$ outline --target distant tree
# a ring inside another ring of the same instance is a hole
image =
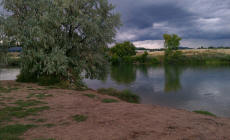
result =
[[[103,70],[104,66],[106,62],[104,58],[104,51],[108,44],[113,42],[117,29],[120,25],[120,18],[118,14],[113,11],[114,7],[106,0],[3,0],[3,6],[10,13],[5,19],[3,23],[4,25],[4,33],[9,37],[14,38],[19,41],[23,49],[21,57],[22,61],[21,66],[21,72],[19,78],[22,81],[28,81],[32,80],[35,81],[40,79],[49,77],[57,79],[57,81],[65,81],[70,85],[76,85],[78,86],[82,84],[82,78],[86,77],[89,78],[97,78]]]
[[[178,50],[179,48],[180,43],[181,39],[178,35],[174,34],[170,35],[171,34],[165,34],[163,35],[164,39],[165,55],[167,57],[171,55],[172,55],[174,50]]]
[[[165,34],[163,35],[164,39],[164,45],[165,49],[170,50],[178,50],[180,43],[181,39],[178,35],[174,34],[170,35],[169,34]]]
[[[113,47],[112,47],[110,51],[111,51],[111,54],[119,57],[124,57],[136,55],[136,47],[130,42],[127,41],[122,43],[118,43]]]

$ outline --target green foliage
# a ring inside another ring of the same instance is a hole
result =
[[[118,100],[112,99],[103,99],[102,102],[105,103],[114,103],[118,102]]]
[[[197,111],[192,111],[199,114],[211,116],[216,117],[216,115],[210,112],[206,111],[199,110]]]
[[[113,55],[123,58],[124,57],[136,55],[136,53],[135,48],[136,48],[132,43],[127,41],[128,42],[118,43],[116,45],[110,49],[110,51],[113,57]]]
[[[49,108],[48,106],[37,107],[31,108],[25,108],[20,106],[14,107],[7,106],[7,107],[2,108],[0,111],[0,121],[6,121],[11,119],[12,117],[21,118],[32,115],[36,115],[39,112],[46,110],[50,109]],[[25,104],[21,105],[24,106],[24,105]]]
[[[139,63],[142,64],[146,63],[148,63],[146,62],[150,60],[147,60],[148,52],[146,51],[145,50],[144,54],[140,55],[141,56],[136,56],[134,59],[135,63]]]
[[[23,100],[19,100],[14,103],[15,104],[21,107],[26,107],[35,106],[38,105],[43,104],[45,103],[40,101],[34,100],[29,100],[25,101]]]
[[[91,79],[96,78],[103,72],[106,63],[105,52],[107,45],[113,42],[117,29],[120,25],[120,15],[113,12],[114,6],[110,4],[107,0],[79,0],[75,1],[71,0],[32,0],[28,1],[20,0],[3,0],[3,5],[5,9],[11,13],[11,14],[0,20],[4,30],[2,31],[6,37],[19,42],[23,48],[21,56],[21,72],[18,81],[31,82],[40,82],[46,85],[55,83],[58,81],[68,81],[69,86],[82,86],[82,78],[86,77]],[[49,77],[54,77],[54,81]],[[48,81],[44,80],[48,77]],[[84,75],[80,75],[83,73],[84,71]]]
[[[178,35],[174,34],[170,35],[168,34],[164,34],[163,36],[165,41],[164,42],[164,46],[166,50],[178,50],[178,48],[180,44],[181,39]]]
[[[116,97],[124,101],[126,101],[132,103],[139,103],[140,101],[140,97],[138,95],[134,94],[130,91],[129,90],[117,91],[116,89],[110,88],[106,89],[102,88],[103,89],[98,89],[98,93],[99,93],[112,96]]]
[[[32,139],[35,140],[56,140],[53,138],[39,138],[37,139]]]
[[[90,98],[95,98],[97,96],[93,94],[84,94],[84,96],[86,96]]]
[[[178,50],[180,44],[181,38],[175,34],[169,35],[170,34],[165,34],[163,35],[164,39],[165,55],[165,62],[168,63],[173,63],[180,62],[180,57],[181,59],[182,55],[180,51],[175,51]]]
[[[9,125],[2,127],[0,127],[0,139],[3,140],[22,140],[18,137],[21,135],[31,128],[35,127],[35,125],[26,125],[16,124],[14,125]]]
[[[76,115],[72,117],[74,118],[73,119],[78,122],[83,122],[87,120],[89,118],[87,116],[81,115]]]

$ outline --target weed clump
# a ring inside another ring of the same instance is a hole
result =
[[[137,95],[132,93],[131,91],[127,90],[119,91],[115,89],[111,88],[106,89],[102,88],[97,90],[98,92],[98,93],[102,94],[116,97],[124,101],[132,103],[140,103],[140,97]]]
[[[0,127],[0,139],[3,140],[22,140],[18,137],[21,135],[31,128],[35,127],[35,125],[26,125],[16,124],[14,125],[9,125],[2,127]]]
[[[102,102],[105,103],[114,103],[118,102],[118,100],[112,99],[103,99]]]
[[[216,117],[216,115],[210,112],[201,110],[196,110],[198,111],[192,111],[199,114],[211,116]]]
[[[83,115],[76,115],[72,117],[74,118],[73,119],[78,122],[83,122],[87,120],[89,118],[87,116]]]
[[[84,94],[84,96],[86,96],[90,98],[95,98],[97,96],[93,94]]]
[[[45,103],[40,101],[34,100],[28,100],[26,101],[22,100],[18,100],[13,104],[16,104],[21,107],[26,107],[35,106],[40,104],[44,104]]]

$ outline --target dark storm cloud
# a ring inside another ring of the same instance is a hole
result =
[[[174,33],[178,34],[185,39],[230,39],[230,1],[228,0],[172,0],[110,0],[116,7],[116,11],[120,12],[122,16],[123,27],[119,31],[117,37],[117,41],[128,40],[137,41],[161,39],[164,33]]]

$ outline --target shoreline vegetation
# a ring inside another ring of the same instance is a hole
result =
[[[108,138],[115,139],[121,139],[125,137],[127,139],[144,139],[149,140],[153,138],[164,139],[196,139],[200,138],[205,139],[222,139],[230,137],[230,120],[226,118],[220,118],[209,112],[205,111],[196,111],[192,112],[184,110],[160,106],[137,104],[140,99],[129,91],[118,91],[114,89],[110,89],[88,90],[80,91],[68,89],[58,89],[44,86],[40,86],[36,84],[20,83],[13,81],[1,81],[0,96],[0,138],[7,140],[20,140],[24,139],[27,140],[48,139],[52,140],[63,139],[71,139],[75,138],[84,139],[104,139]],[[93,128],[94,132],[90,133]]]
[[[165,56],[164,51],[143,52],[137,52],[135,55],[122,58],[118,57],[108,56],[109,61],[112,65],[127,64],[135,64],[140,65],[138,64],[157,65],[167,65],[169,64],[186,65],[226,65],[230,64],[230,49],[190,49],[188,50],[177,50],[174,55],[170,56],[170,58],[166,59]],[[19,54],[21,53],[10,53],[9,57],[6,64],[1,64],[0,66],[5,67],[20,67],[20,59]]]

